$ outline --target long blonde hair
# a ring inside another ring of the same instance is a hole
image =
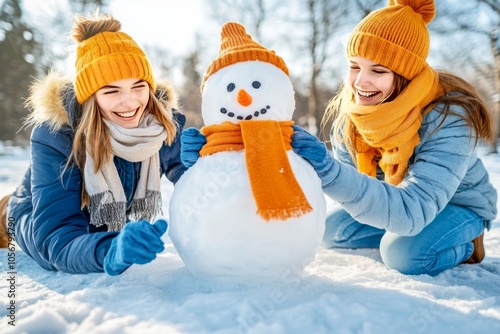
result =
[[[83,103],[81,117],[75,132],[71,154],[66,167],[73,161],[76,166],[82,171],[82,179],[84,176],[84,169],[87,153],[94,159],[95,163],[94,167],[96,171],[100,169],[102,165],[111,159],[112,153],[108,130],[103,121],[103,117],[94,94]],[[162,124],[166,130],[167,134],[166,144],[172,144],[177,132],[177,126],[174,122],[172,113],[173,105],[172,96],[167,96],[167,92],[158,89],[156,93],[150,88],[148,102],[144,112],[154,115],[160,124]],[[78,43],[83,41],[101,32],[109,31],[116,32],[121,29],[121,23],[108,14],[100,14],[97,10],[89,18],[77,16],[74,27],[71,34],[74,40]],[[88,204],[88,195],[82,181],[82,207]]]
[[[475,146],[480,139],[489,141],[493,140],[492,117],[486,105],[472,85],[456,75],[443,71],[437,71],[439,75],[439,84],[443,87],[445,94],[435,99],[428,105],[421,110],[423,115],[434,108],[438,104],[443,104],[444,108],[440,111],[444,116],[435,131],[443,124],[447,116],[451,114],[455,115],[464,119],[470,127],[475,139]],[[352,101],[354,92],[350,86],[344,83],[334,97],[329,101],[323,118],[321,123],[323,127],[331,120],[333,121],[330,135],[332,141],[344,143],[354,161],[355,152],[354,139],[356,130],[346,113],[342,112],[344,105]],[[411,81],[395,73],[393,92],[389,98],[383,102],[388,102],[394,100]],[[466,112],[465,116],[451,112],[450,105],[460,105]]]

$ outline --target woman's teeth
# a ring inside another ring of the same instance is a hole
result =
[[[377,92],[364,92],[358,91],[358,94],[362,97],[369,98],[374,96],[379,93]]]
[[[117,115],[124,118],[128,118],[132,117],[136,114],[137,110],[138,109],[128,112],[116,112]]]

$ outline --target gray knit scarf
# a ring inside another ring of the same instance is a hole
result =
[[[108,231],[120,231],[127,221],[126,208],[127,201],[120,178],[113,160],[113,156],[117,156],[131,162],[141,162],[140,175],[130,208],[129,219],[134,220],[146,219],[150,221],[161,212],[160,172],[159,152],[167,135],[165,128],[159,123],[153,115],[147,114],[143,118],[137,128],[124,128],[112,122],[103,120],[109,131],[110,141],[113,154],[110,160],[103,164],[100,170],[95,171],[93,158],[87,153],[84,176],[85,176],[85,186],[90,198],[90,223],[96,226],[108,225]]]

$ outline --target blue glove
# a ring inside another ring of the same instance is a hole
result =
[[[150,224],[147,220],[142,220],[128,223],[113,240],[109,249],[105,257],[103,266],[106,273],[113,276],[121,274],[123,272],[133,264],[145,264],[155,259],[156,255],[164,250],[164,245],[161,236],[166,232],[168,224],[165,220],[159,219],[154,224]]]
[[[185,167],[189,168],[198,160],[199,156],[199,152],[203,146],[206,142],[206,138],[198,129],[190,127],[182,131],[180,138],[181,144],[181,150],[180,155],[181,161]]]
[[[320,141],[317,137],[311,134],[301,127],[296,125],[293,126],[294,131],[291,144],[294,152],[310,163],[315,170],[322,182],[322,186],[326,186],[333,181],[330,172],[334,166],[335,160],[330,154],[324,142]]]

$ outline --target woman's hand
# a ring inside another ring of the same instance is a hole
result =
[[[182,131],[180,138],[181,144],[181,154],[180,152],[181,161],[185,167],[189,168],[198,160],[199,156],[199,152],[203,146],[206,142],[206,138],[198,129],[190,127]]]
[[[168,226],[167,221],[161,219],[152,224],[145,220],[127,223],[117,236],[113,240],[104,260],[104,269],[107,274],[114,276],[122,273],[133,264],[143,264],[148,263],[155,259],[157,253],[164,251],[164,244],[160,237],[166,232]]]
[[[294,125],[293,127],[294,131],[291,144],[294,152],[310,163],[322,181],[322,186],[328,185],[331,181],[331,178],[329,174],[335,162],[336,162],[329,152],[325,144],[316,137],[308,132],[300,126]]]

